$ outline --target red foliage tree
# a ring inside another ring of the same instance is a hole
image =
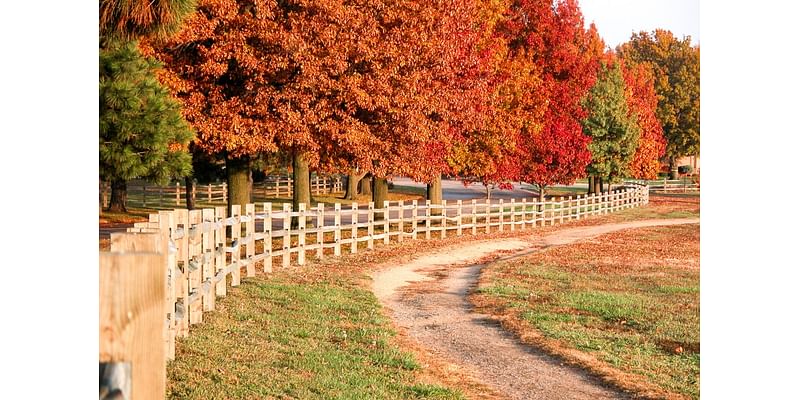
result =
[[[512,48],[533,63],[540,72],[541,85],[537,93],[531,93],[531,101],[538,101],[545,110],[540,123],[526,123],[519,145],[521,179],[539,186],[541,195],[545,187],[558,183],[568,184],[585,174],[585,167],[592,157],[587,147],[590,139],[583,134],[580,121],[587,115],[580,102],[594,84],[598,67],[598,59],[602,56],[604,45],[593,25],[588,30],[584,28],[583,18],[576,0],[560,0],[553,3],[549,0],[524,0],[513,2],[505,26],[505,32]]]
[[[660,158],[665,154],[667,142],[663,135],[662,126],[656,115],[658,100],[654,86],[654,76],[651,68],[646,64],[637,64],[623,65],[622,69],[626,87],[626,98],[629,110],[637,115],[637,122],[640,128],[640,134],[636,151],[629,165],[629,176],[639,179],[656,179],[660,168]]]

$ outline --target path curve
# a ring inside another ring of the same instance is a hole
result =
[[[583,370],[563,364],[560,360],[521,342],[485,315],[472,312],[472,307],[466,297],[477,281],[484,260],[490,259],[496,261],[526,255],[548,247],[568,244],[619,230],[643,227],[699,223],[699,218],[636,221],[565,229],[538,238],[531,235],[461,244],[443,249],[434,254],[424,255],[401,265],[388,265],[374,273],[373,290],[396,324],[431,353],[459,366],[474,377],[511,399],[610,399],[629,398],[626,394],[606,386]]]

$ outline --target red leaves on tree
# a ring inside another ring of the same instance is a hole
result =
[[[646,64],[627,66],[623,64],[623,72],[626,88],[626,98],[629,110],[637,115],[637,121],[640,128],[640,135],[637,148],[629,167],[631,177],[639,179],[656,179],[660,168],[659,159],[665,154],[666,146],[666,141],[663,135],[662,126],[656,115],[658,99],[654,87],[654,76],[651,68]]]

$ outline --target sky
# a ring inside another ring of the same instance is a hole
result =
[[[698,45],[700,40],[699,21],[699,0],[579,0],[579,4],[584,16],[586,27],[593,21],[599,33],[609,47],[613,49],[619,44],[629,41],[633,32],[646,31],[650,32],[658,28],[670,30],[676,38],[680,39],[684,36],[691,36],[693,45]]]

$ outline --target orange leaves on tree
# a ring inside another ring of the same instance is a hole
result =
[[[626,88],[626,98],[630,112],[635,113],[637,117],[637,122],[640,128],[640,136],[635,154],[629,165],[629,172],[631,177],[639,179],[656,179],[660,168],[660,158],[665,154],[666,146],[666,141],[663,135],[662,127],[656,115],[658,100],[654,87],[654,78],[653,73],[649,65],[643,64],[623,66],[623,72]]]

